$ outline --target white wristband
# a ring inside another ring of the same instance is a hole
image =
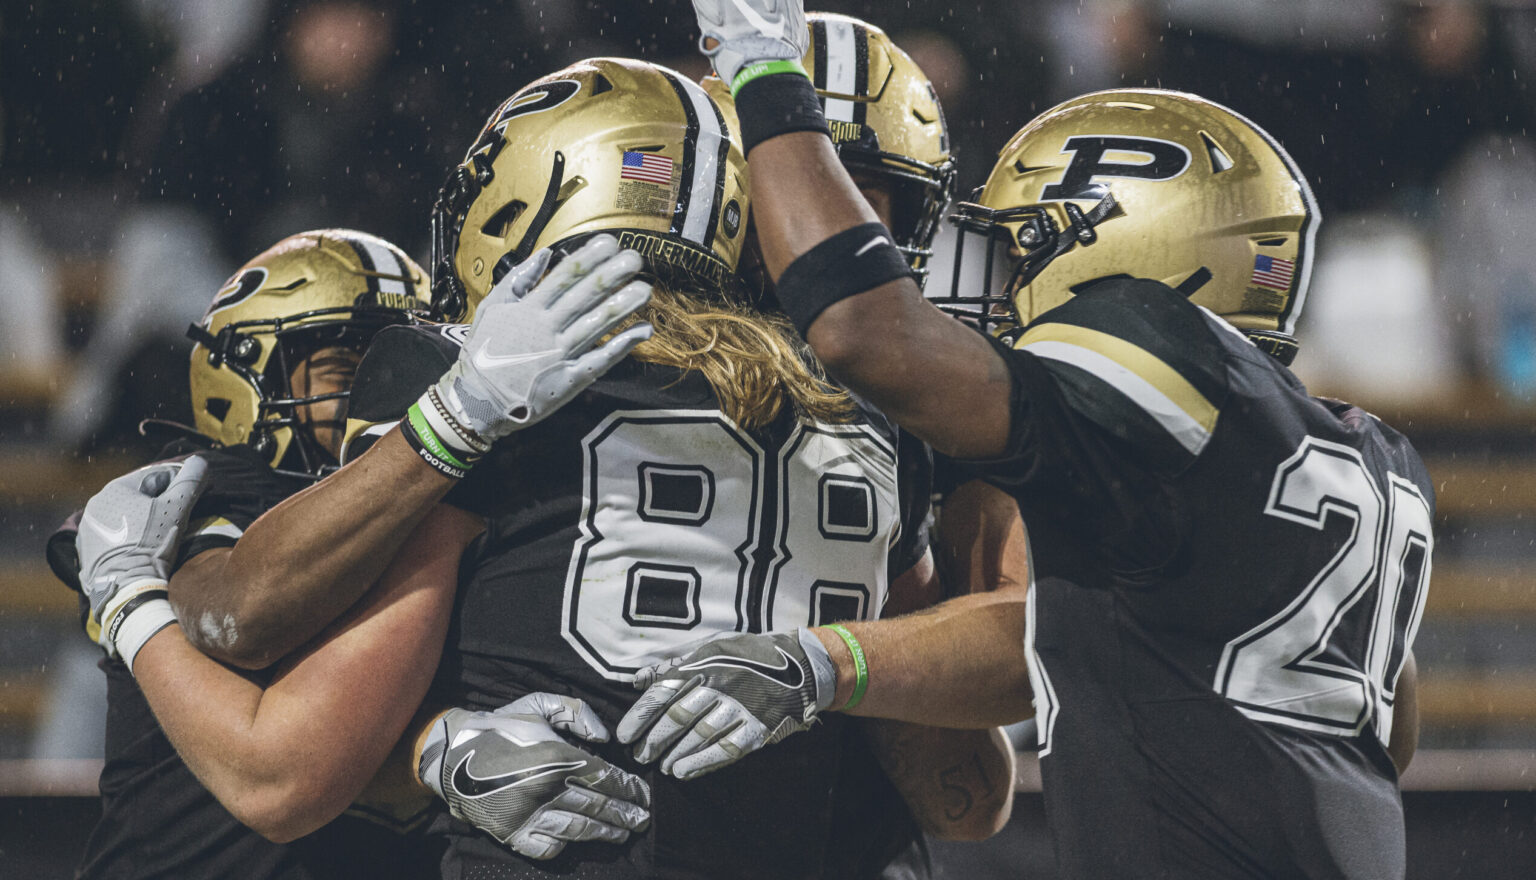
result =
[[[457,401],[446,400],[445,395],[452,394],[451,389],[446,391],[437,386],[433,386],[423,393],[417,402],[423,417],[438,437],[440,441],[461,458],[477,458],[489,451],[491,445],[468,428],[449,410],[449,406]]]
[[[163,590],[155,592],[145,593],[143,602],[121,613],[113,624],[112,642],[115,649],[132,674],[135,657],[149,640],[167,626],[177,624],[177,617]]]

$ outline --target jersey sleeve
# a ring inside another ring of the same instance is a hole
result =
[[[933,521],[931,505],[934,481],[934,461],[931,448],[905,430],[900,430],[898,438],[898,500],[902,522],[899,538],[892,547],[888,560],[887,574],[893,580],[917,565],[930,546]]]
[[[456,362],[469,328],[467,324],[419,324],[390,326],[380,331],[374,338],[359,365],[350,398],[348,431],[342,458],[344,463],[358,457],[397,425],[406,415],[411,405]],[[482,494],[475,489],[483,481],[471,476],[452,488],[444,499],[447,504],[484,516],[488,507]]]
[[[1200,459],[1231,396],[1225,349],[1206,313],[1166,285],[1147,280],[1111,279],[1095,285],[1035,321],[1010,349],[994,340],[1012,375],[1011,426],[1007,452],[997,460],[964,462],[964,469],[1056,514],[1074,517],[1101,534],[1117,531],[1146,516],[1162,483],[1178,477]]]
[[[181,543],[175,565],[179,567],[193,557],[212,549],[234,546],[245,530],[269,509],[307,485],[307,481],[283,476],[273,471],[263,458],[244,445],[198,451],[209,463],[211,483],[192,510],[187,529]]]
[[[398,325],[385,328],[376,335],[359,364],[349,401],[349,418],[376,423],[396,421],[405,416],[410,406],[455,363],[469,325],[444,325]]]

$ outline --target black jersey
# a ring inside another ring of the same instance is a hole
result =
[[[703,375],[627,359],[546,420],[501,440],[449,497],[450,502],[487,517],[487,532],[465,555],[455,613],[433,698],[441,703],[492,709],[535,690],[571,694],[588,701],[612,729],[639,694],[631,683],[634,672],[719,631],[761,632],[879,616],[890,579],[914,565],[926,550],[927,464],[904,468],[897,429],[876,413],[863,411],[850,424],[809,424],[789,412],[764,430],[746,431],[725,415]],[[579,877],[792,878],[823,876],[842,840],[832,834],[842,751],[854,731],[847,718],[837,716],[721,772],[684,784],[634,762],[626,746],[592,746],[594,753],[648,780],[654,795],[651,826],[624,847],[576,843],[551,862],[529,862],[463,823],[444,818],[440,824],[451,840],[445,876],[497,878],[557,874]],[[381,332],[360,368],[355,398],[376,416],[389,407],[374,402],[392,396],[395,413],[452,363],[462,333],[451,328],[397,327]],[[391,396],[372,390],[372,361],[400,386]],[[879,851],[885,827],[868,830],[868,852]],[[407,365],[420,363],[426,379],[405,380]]]
[[[363,819],[344,815],[311,835],[288,844],[274,844],[243,825],[201,784],[177,754],[126,666],[120,660],[101,660],[108,684],[105,761],[100,779],[102,815],[85,845],[78,877],[117,880],[132,878],[235,878],[299,880],[352,877],[418,877],[435,870],[437,855],[421,834],[405,835]],[[209,549],[231,546],[259,515],[309,483],[277,474],[247,446],[209,449],[178,442],[163,453],[168,458],[195,452],[209,461],[210,485],[195,507],[179,553],[182,561]],[[49,539],[49,561],[57,576],[78,590],[78,568],[72,519]],[[82,596],[82,614],[89,612]]]
[[[1031,593],[1028,656],[1040,730],[1046,804],[1063,876],[1075,878],[1224,877],[1402,877],[1405,867],[1403,817],[1395,772],[1387,755],[1395,683],[1416,630],[1429,577],[1433,491],[1421,460],[1403,437],[1357,407],[1310,397],[1294,375],[1220,319],[1157,282],[1123,279],[1100,282],[1034,322],[1005,356],[1013,381],[1011,444],[1005,458],[975,467],[1016,496],[1031,536],[1036,583]]]

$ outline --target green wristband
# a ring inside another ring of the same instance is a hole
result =
[[[428,423],[417,402],[412,404],[408,411],[408,421],[412,431],[425,450],[449,466],[467,472],[472,465],[457,457],[441,440]]]
[[[847,711],[856,707],[864,697],[868,683],[868,668],[864,649],[850,631],[840,624],[833,624],[826,627],[841,638],[849,650],[854,662],[856,674],[856,681],[853,692],[848,701],[839,711]]]
[[[773,60],[753,63],[741,68],[730,84],[731,92],[733,99],[746,84],[760,77],[776,74],[793,73],[809,79],[809,76],[798,60]]]

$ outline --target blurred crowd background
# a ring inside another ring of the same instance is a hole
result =
[[[88,758],[100,750],[101,679],[91,646],[74,626],[72,598],[42,568],[42,539],[105,479],[155,452],[136,427],[146,417],[187,421],[185,329],[235,267],[285,235],[307,228],[348,225],[384,236],[426,261],[429,208],[442,181],[493,107],[525,82],[584,56],[633,55],[703,74],[688,0],[517,0],[451,3],[428,0],[0,0],[0,564],[0,758]],[[985,179],[998,146],[1029,118],[1060,100],[1103,87],[1150,85],[1194,91],[1237,108],[1279,138],[1312,180],[1325,216],[1297,371],[1315,388],[1362,400],[1419,442],[1441,487],[1441,548],[1418,652],[1425,686],[1425,748],[1497,752],[1536,775],[1536,578],[1536,341],[1536,3],[1453,0],[925,0],[812,3],[808,6],[859,15],[883,26],[935,81],[958,153],[961,196]]]

